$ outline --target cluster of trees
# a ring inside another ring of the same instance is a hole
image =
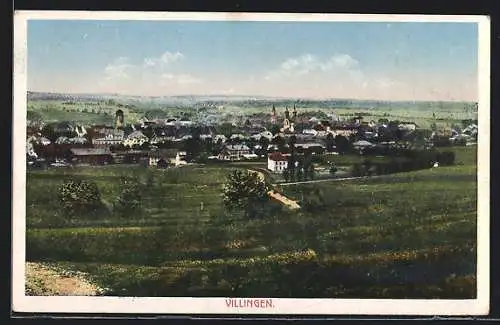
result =
[[[450,151],[448,152],[426,151],[407,151],[406,156],[400,157],[393,157],[389,162],[380,162],[374,163],[369,159],[365,159],[363,163],[359,163],[353,164],[351,172],[354,177],[388,174],[424,169],[432,167],[436,162],[441,166],[447,166],[455,164],[455,153]]]
[[[315,171],[311,151],[306,151],[304,155],[298,156],[294,151],[289,157],[287,163],[287,168],[283,172],[283,176],[286,181],[299,181],[310,180],[314,179]]]
[[[58,196],[60,205],[63,210],[69,217],[78,216],[98,216],[107,210],[101,199],[101,194],[96,182],[82,179],[70,179],[62,183],[58,190]],[[124,178],[120,187],[121,191],[113,205],[113,213],[121,217],[129,217],[142,213],[142,193],[145,189],[138,180],[131,178]]]

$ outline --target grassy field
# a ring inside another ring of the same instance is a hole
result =
[[[72,121],[84,124],[106,124],[113,125],[115,112],[119,109],[124,111],[126,118],[126,123],[135,123],[143,116],[133,109],[118,106],[116,103],[109,103],[101,101],[91,102],[72,102],[60,100],[29,100],[27,109],[28,113],[28,118],[33,117],[37,117],[42,120],[48,122]]]
[[[194,108],[186,107],[182,108],[154,103],[133,103],[101,100],[89,101],[78,101],[29,99],[27,109],[30,117],[36,117],[48,122],[54,122],[66,120],[87,124],[112,124],[115,112],[119,109],[124,111],[126,123],[136,123],[148,113],[157,112],[159,117],[166,117],[179,116],[185,113],[189,115],[195,114]],[[316,115],[321,112],[325,114],[334,113],[343,118],[352,117],[357,113],[361,113],[365,115],[364,119],[368,121],[383,118],[394,120],[413,121],[423,128],[429,128],[432,122],[447,128],[453,125],[460,125],[463,119],[474,119],[475,115],[468,111],[464,111],[464,103],[400,103],[389,105],[377,105],[373,107],[354,105],[350,106],[325,106],[310,104],[297,106],[299,116],[304,113]],[[255,102],[250,104],[246,103],[228,102],[216,111],[217,116],[231,116],[261,114],[270,114],[272,104]],[[283,116],[285,104],[276,106],[279,117]],[[292,103],[288,103],[289,108]]]
[[[475,294],[476,212],[476,151],[474,147],[455,148],[457,165],[362,180],[313,184],[291,185],[283,188],[285,194],[304,203],[300,211],[289,211],[277,207],[266,219],[250,220],[237,219],[228,223],[216,223],[213,218],[224,214],[220,195],[223,181],[231,166],[190,167],[160,171],[137,167],[115,166],[51,170],[27,173],[27,259],[34,262],[41,261],[62,269],[86,272],[93,282],[106,289],[108,295],[134,296],[238,296],[400,298],[473,298]],[[144,214],[124,219],[113,215],[112,211],[99,217],[66,217],[58,208],[56,187],[64,180],[76,176],[96,181],[108,210],[120,189],[120,177],[134,175],[142,180],[152,179],[150,190],[144,193]],[[245,163],[239,168],[249,168]]]
[[[169,170],[156,170],[135,166],[124,166],[116,165],[103,167],[83,167],[63,169],[53,169],[45,171],[29,171],[27,179],[27,223],[29,227],[36,228],[54,227],[59,225],[64,227],[145,226],[198,222],[205,219],[212,213],[220,212],[220,202],[221,187],[229,166],[219,167],[187,167]],[[102,200],[109,209],[120,192],[120,178],[135,176],[141,181],[145,182],[147,178],[151,178],[151,184],[143,195],[143,204],[146,212],[135,218],[124,220],[120,218],[115,218],[111,215],[101,219],[68,219],[61,215],[56,215],[58,202],[56,195],[58,187],[66,179],[76,177],[96,182],[101,193]]]

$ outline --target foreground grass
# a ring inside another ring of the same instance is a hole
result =
[[[44,216],[50,216],[49,205],[41,205],[38,223],[32,222],[27,233],[27,256],[29,260],[50,261],[59,267],[87,272],[99,285],[109,288],[108,295],[137,296],[242,296],[394,298],[475,298],[477,191],[475,152],[467,147],[457,155],[459,165],[346,182],[293,185],[285,188],[285,194],[299,200],[316,195],[322,198],[319,203],[297,212],[278,211],[261,220],[236,220],[223,226],[205,223],[205,216],[195,214],[187,208],[200,205],[196,195],[216,194],[228,168],[212,168],[192,169],[170,175],[155,174],[154,188],[163,195],[152,194],[148,209],[158,207],[160,196],[171,196],[173,200],[164,200],[159,214],[162,224],[154,224],[154,213],[147,215],[140,220],[127,220],[130,226],[124,227],[125,221],[110,217],[100,220],[73,220],[61,229],[33,227],[45,223]],[[115,192],[113,182],[120,173],[144,173],[139,169],[125,170],[115,167],[98,169],[78,169],[79,176],[93,177],[102,182],[104,199],[110,200]],[[32,177],[28,190],[28,200],[37,199],[39,203],[50,198],[43,184],[56,184],[66,176],[53,171],[43,176]],[[221,202],[214,199],[206,205],[214,215]]]

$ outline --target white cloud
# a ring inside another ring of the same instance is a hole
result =
[[[119,57],[112,62],[107,65],[104,70],[105,80],[112,80],[129,79],[131,71],[135,66],[129,63],[129,59],[126,57]]]
[[[268,73],[264,78],[267,80],[275,79],[281,77],[299,76],[309,74],[315,72],[325,72],[333,70],[352,72],[356,75],[360,75],[359,65],[358,61],[347,54],[336,54],[326,59],[322,59],[312,54],[307,53],[301,56],[287,59],[280,64],[279,68]]]
[[[144,67],[147,67],[164,68],[168,66],[172,63],[183,59],[184,57],[183,53],[177,52],[173,52],[165,51],[161,56],[157,57],[153,57],[145,58],[143,63]]]
[[[158,57],[150,57],[138,62],[131,62],[129,58],[125,57],[120,57],[115,59],[107,65],[104,69],[102,78],[98,84],[102,91],[109,91],[127,93],[141,93],[180,91],[187,85],[198,84],[204,82],[201,78],[185,72],[180,72],[178,67],[174,67],[172,63],[183,59],[184,55],[179,52],[167,52]]]
[[[357,59],[346,53],[337,53],[330,56],[324,57],[317,56],[313,54],[306,54],[296,57],[288,58],[278,65],[276,69],[269,72],[263,79],[273,82],[266,85],[270,88],[274,89],[280,93],[307,93],[313,95],[322,93],[329,94],[334,97],[357,97],[361,92],[371,97],[378,97],[378,94],[386,96],[403,91],[407,88],[406,84],[386,75],[382,75],[364,72],[360,63]]]

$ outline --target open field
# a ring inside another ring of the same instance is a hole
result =
[[[120,100],[107,100],[101,99],[91,100],[43,99],[36,98],[28,100],[28,115],[30,119],[34,117],[49,122],[53,122],[65,120],[86,124],[95,124],[112,123],[115,112],[119,109],[124,111],[126,123],[136,123],[145,116],[162,118],[186,115],[196,117],[199,107],[202,107],[201,114],[208,110],[222,119],[229,116],[270,115],[272,105],[275,104],[279,115],[283,114],[285,105],[291,107],[295,101],[221,101],[215,109],[212,102],[201,102],[191,105],[177,105],[165,103],[132,101],[124,99]],[[421,127],[428,129],[433,122],[447,127],[460,124],[463,119],[474,119],[476,114],[463,108],[470,103],[450,102],[422,103],[400,102],[402,103],[355,102],[339,104],[334,101],[321,101],[305,102],[297,102],[298,114],[308,113],[317,115],[334,113],[341,117],[351,117],[361,112],[366,120],[377,120],[381,118],[386,118],[396,120],[412,120]]]
[[[265,218],[254,220],[237,219],[228,223],[216,223],[213,218],[224,214],[220,196],[222,183],[230,168],[214,166],[191,167],[162,171],[128,166],[64,169],[27,173],[27,261],[44,261],[57,268],[86,272],[94,283],[107,290],[108,295],[135,296],[242,296],[372,298],[473,298],[475,294],[476,214],[477,196],[475,147],[456,148],[456,165],[368,179],[316,184],[291,185],[283,188],[284,194],[299,201],[303,209],[291,212],[278,206]],[[144,214],[125,219],[113,215],[112,211],[96,217],[78,216],[70,218],[64,215],[57,206],[57,187],[64,179],[75,175],[93,180],[98,184],[102,198],[109,210],[120,186],[119,177],[134,175],[149,185],[150,190],[144,193]]]

